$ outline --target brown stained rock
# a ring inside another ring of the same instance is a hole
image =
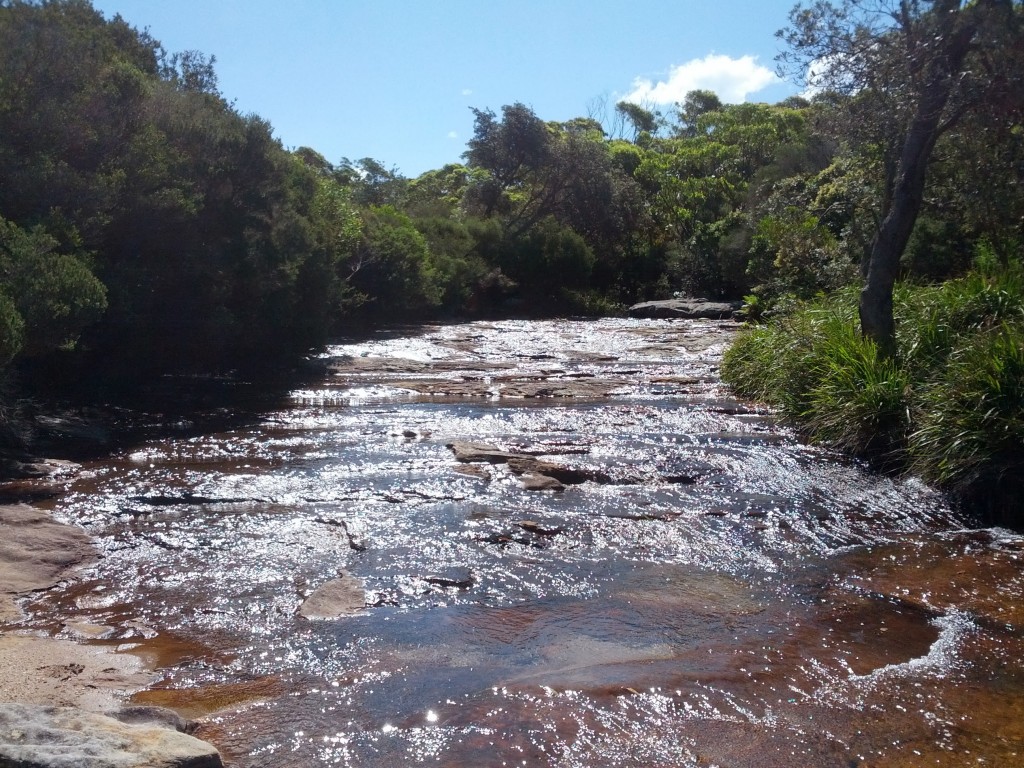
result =
[[[177,730],[167,719],[155,715],[147,719],[139,710],[127,717],[133,722],[122,722],[112,717],[70,708],[19,704],[0,704],[0,764],[30,768],[163,768],[222,768],[223,763],[217,750],[211,745]]]
[[[90,539],[81,529],[57,522],[47,513],[25,505],[0,505],[0,528],[3,532],[0,542],[0,621],[18,618],[21,614],[14,603],[14,598],[25,593],[46,588],[58,582],[75,568],[94,561],[98,555]]]
[[[277,676],[265,676],[252,680],[176,688],[152,688],[135,694],[131,701],[145,706],[128,709],[151,709],[159,711],[172,711],[184,718],[189,718],[187,732],[191,733],[196,725],[195,720],[208,718],[213,714],[227,710],[235,710],[263,701],[268,701],[286,695],[288,688]],[[115,715],[118,719],[124,720],[123,710]]]
[[[940,541],[909,541],[890,545],[860,556],[866,567],[858,568],[849,579],[849,584],[861,592],[877,596],[936,615],[955,610],[967,613],[982,626],[1024,634],[1024,557],[1012,545],[1017,539],[985,541],[979,534],[965,533],[959,536]]]
[[[349,574],[343,573],[339,577],[323,584],[310,594],[298,609],[298,615],[308,619],[332,619],[356,614],[366,608],[366,594],[365,587],[361,580]]]

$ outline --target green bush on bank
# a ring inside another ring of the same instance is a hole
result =
[[[745,331],[724,357],[722,376],[738,394],[773,404],[812,440],[828,443],[888,468],[909,471],[984,506],[988,514],[1004,518],[1009,500],[1018,500],[1024,471],[1024,268],[1015,265],[977,270],[963,278],[934,286],[901,286],[895,297],[899,355],[893,360],[881,357],[872,343],[859,335],[856,319],[856,291],[851,289],[804,304],[797,311]]]

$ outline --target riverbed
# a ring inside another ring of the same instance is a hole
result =
[[[134,700],[171,707],[201,723],[198,735],[218,746],[230,766],[569,766],[1015,766],[1024,763],[1024,538],[1007,530],[974,528],[942,495],[912,479],[885,478],[822,447],[805,445],[763,408],[733,399],[718,379],[718,364],[736,326],[722,321],[499,321],[394,329],[327,349],[323,379],[297,389],[245,426],[219,432],[160,436],[85,465],[64,494],[46,505],[58,520],[80,526],[97,542],[102,558],[79,576],[22,603],[29,616],[17,626],[139,654],[163,677]],[[340,583],[344,605],[324,612],[316,599]]]

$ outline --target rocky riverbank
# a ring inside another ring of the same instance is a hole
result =
[[[55,521],[48,512],[22,503],[0,504],[0,666],[0,764],[28,768],[172,768],[212,768],[223,765],[216,748],[189,735],[189,724],[171,711],[153,707],[125,707],[127,696],[152,684],[158,677],[137,657],[113,645],[86,644],[86,640],[103,635],[103,628],[87,624],[62,624],[56,637],[20,630],[20,598],[70,579],[77,569],[95,562],[99,555],[90,538],[81,529]],[[72,479],[77,467],[69,462],[48,460],[25,465],[22,479],[0,483],[0,499],[43,498],[59,492],[63,481]]]

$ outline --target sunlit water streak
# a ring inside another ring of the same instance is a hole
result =
[[[149,655],[164,669],[165,681],[139,698],[204,718],[200,734],[218,744],[234,766],[552,765],[593,766],[964,765],[1015,765],[1024,735],[1019,537],[1006,531],[969,531],[940,495],[915,482],[881,477],[799,440],[761,411],[733,400],[717,381],[717,363],[732,331],[717,322],[486,322],[434,327],[331,347],[325,355],[336,371],[249,429],[152,441],[90,466],[54,511],[95,535],[105,558],[80,579],[32,602],[40,628],[85,621],[111,628],[109,641]],[[560,492],[529,492],[505,464],[485,465],[463,475],[445,444],[468,439],[602,474],[609,482],[573,485]],[[369,607],[353,616],[310,621],[295,615],[305,596],[343,571],[363,582]]]

